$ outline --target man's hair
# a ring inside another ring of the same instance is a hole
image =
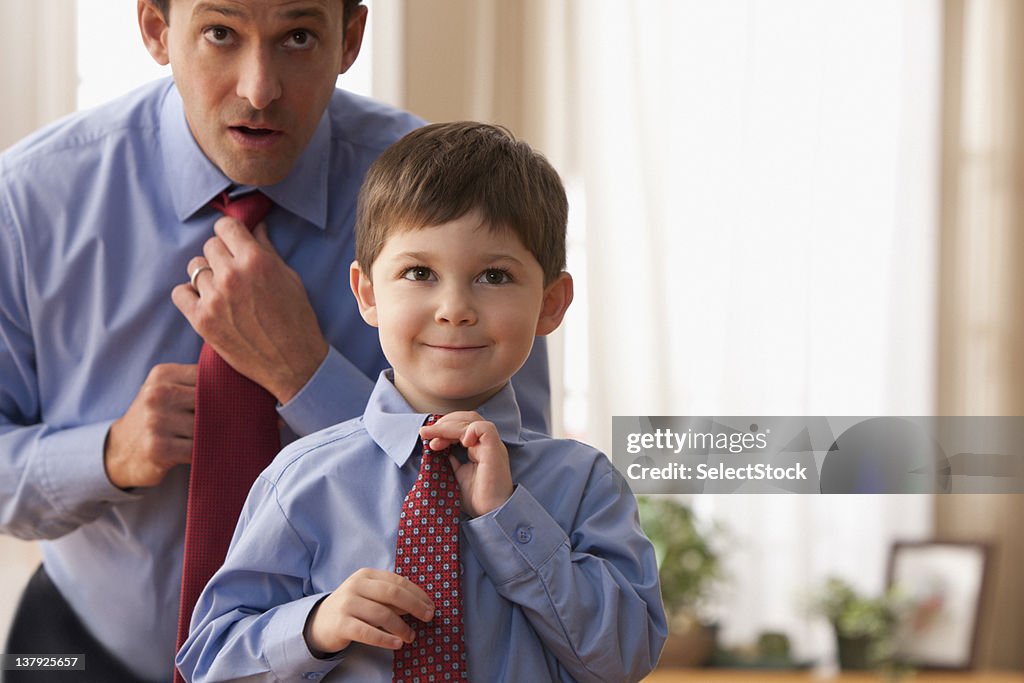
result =
[[[346,27],[350,19],[355,8],[360,4],[362,0],[343,0],[344,4],[343,15],[343,22]],[[171,0],[152,0],[161,13],[165,23],[169,24],[169,10]]]
[[[359,196],[356,221],[356,259],[367,277],[388,236],[395,232],[445,224],[476,210],[490,230],[511,230],[542,266],[546,285],[558,277],[565,265],[565,245],[568,205],[565,191],[558,174],[544,157],[502,127],[474,122],[455,122],[430,125],[414,130],[383,152],[369,169]]]

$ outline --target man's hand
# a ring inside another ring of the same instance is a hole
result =
[[[104,460],[107,476],[114,485],[123,488],[155,486],[161,482],[169,470],[177,465],[190,463],[194,428],[195,388],[198,365],[160,364],[152,369],[125,414],[111,425],[104,448]]]
[[[314,653],[333,653],[345,649],[353,642],[394,650],[413,641],[415,634],[412,628],[402,619],[402,615],[409,614],[422,621],[433,620],[435,606],[425,592],[406,578],[394,573],[376,569],[363,568],[351,575],[330,595],[315,608],[307,621],[304,634],[307,645]]]
[[[252,233],[237,219],[222,216],[215,224],[215,235],[204,246],[204,257],[197,257],[188,262],[188,274],[203,266],[209,266],[195,278],[197,291],[189,284],[181,284],[172,291],[172,300],[196,331],[233,368],[269,391],[284,405],[307,383],[327,355],[328,347],[300,278],[279,256],[269,239],[265,224],[259,224]]]
[[[440,450],[459,442],[468,449],[469,461],[462,465],[453,455],[449,458],[460,487],[463,510],[472,517],[486,514],[505,503],[514,491],[507,449],[501,440],[494,424],[484,420],[477,412],[463,411],[448,414],[439,419],[435,424],[421,428],[419,435],[430,440],[430,449]]]

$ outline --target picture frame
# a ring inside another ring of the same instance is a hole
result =
[[[923,668],[965,670],[974,668],[982,602],[985,592],[987,570],[991,549],[988,544],[975,542],[943,542],[939,541],[909,542],[898,541],[892,545],[888,568],[889,588],[905,602],[905,612],[897,638],[897,654],[910,663]]]

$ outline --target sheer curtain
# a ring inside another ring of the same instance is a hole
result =
[[[4,104],[0,111],[0,151],[6,149],[31,131],[72,111],[75,97],[75,40],[73,8],[64,0],[6,0],[0,4],[0,65],[0,96]],[[0,535],[0,602],[0,643],[6,642],[7,631],[23,586],[39,561],[37,545]]]
[[[1024,178],[1024,84],[1020,77],[1024,56],[1024,5],[1017,0],[945,0],[945,54],[942,203],[942,268],[939,349],[939,407],[942,414],[989,415],[1024,415],[1024,362],[1020,351],[1024,338],[1024,316],[1019,305],[1024,296],[1024,283],[1019,264],[1024,242],[1024,201],[1020,190]],[[1024,652],[1019,645],[1024,628],[1024,615],[1019,608],[1024,596],[1024,586],[1018,578],[1024,557],[1024,540],[1017,528],[1024,515],[1024,496],[1016,495],[939,496],[936,507],[936,529],[943,537],[973,541],[986,540],[995,546],[978,647],[981,668],[1024,670]]]
[[[845,414],[927,414],[934,413],[941,1],[689,0],[522,0],[420,0],[405,7],[405,105],[433,120],[471,117],[504,123],[547,153],[568,183],[571,197],[570,268],[577,280],[577,297],[566,321],[558,373],[565,382],[557,431],[609,448],[612,415]],[[923,496],[851,497],[701,496],[693,501],[699,513],[730,527],[725,553],[731,577],[716,606],[726,646],[748,641],[767,628],[790,633],[797,657],[819,656],[832,647],[827,627],[801,614],[801,597],[811,583],[837,572],[868,592],[883,590],[885,562],[892,539],[926,537],[932,530],[932,499]]]
[[[935,0],[820,2],[811,0],[658,1],[572,3],[566,39],[573,45],[571,101],[575,126],[571,171],[584,195],[587,316],[586,421],[580,431],[600,445],[610,444],[611,415],[654,414],[702,415],[759,414],[829,415],[926,414],[934,412],[941,6]],[[732,529],[726,553],[731,579],[718,604],[726,645],[750,641],[764,628],[790,632],[799,656],[819,655],[831,643],[827,629],[800,614],[800,594],[828,573],[838,573],[867,591],[883,590],[885,562],[892,539],[924,537],[931,532],[931,500],[924,496],[835,497],[705,496],[694,499],[698,511]]]

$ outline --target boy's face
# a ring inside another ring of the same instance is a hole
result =
[[[548,334],[557,327],[572,297],[572,281],[566,272],[545,288],[542,267],[512,231],[492,231],[475,212],[439,226],[395,232],[388,238],[372,267],[372,281],[353,263],[352,286],[365,321],[379,329],[382,348],[394,371],[396,387],[417,412],[447,412],[475,409],[500,390],[527,359],[536,335]]]

